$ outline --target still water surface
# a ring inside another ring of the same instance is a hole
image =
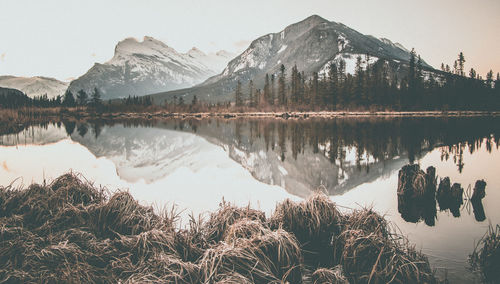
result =
[[[151,204],[158,208],[175,205],[184,210],[182,216],[202,214],[217,208],[222,199],[241,205],[249,204],[270,214],[278,201],[288,198],[299,200],[306,197],[314,190],[324,190],[344,211],[369,205],[393,222],[420,249],[429,256],[431,264],[442,278],[445,274],[452,283],[478,283],[477,276],[467,270],[467,257],[490,224],[500,224],[500,209],[495,204],[500,198],[499,150],[500,118],[478,118],[352,118],[296,120],[257,119],[235,120],[169,120],[157,122],[113,123],[94,122],[90,123],[64,122],[27,127],[16,133],[5,133],[0,136],[0,184],[19,186],[52,179],[70,170],[84,174],[86,178],[113,191],[128,190],[144,204]],[[449,176],[452,182],[460,183],[466,192],[458,217],[447,210],[441,211],[437,202],[409,208],[398,206],[397,189],[399,168],[410,162],[420,164],[422,169],[433,165],[439,178]],[[482,201],[484,214],[468,200],[470,189],[479,178],[487,181],[486,196]],[[404,219],[399,211],[405,212]]]

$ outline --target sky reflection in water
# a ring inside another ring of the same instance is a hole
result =
[[[489,223],[500,224],[500,210],[496,209],[494,202],[500,200],[498,166],[500,159],[498,144],[500,119],[495,118],[350,119],[293,121],[273,120],[197,120],[183,121],[177,120],[133,125],[127,124],[106,125],[100,122],[86,124],[66,122],[26,128],[18,133],[4,134],[0,140],[0,184],[6,185],[14,181],[14,185],[50,180],[70,170],[85,174],[86,178],[111,189],[129,189],[134,196],[146,204],[153,204],[159,208],[177,203],[185,218],[189,213],[198,214],[216,209],[222,199],[241,205],[249,204],[270,214],[276,202],[288,198],[299,200],[319,188],[329,193],[334,201],[348,210],[362,206],[371,206],[390,220],[419,248],[429,255],[431,263],[441,276],[447,268],[449,279],[461,282],[477,281],[466,269],[466,259],[475,243],[485,232]],[[483,204],[486,220],[478,222],[469,201],[460,209],[460,217],[456,218],[447,210],[441,212],[438,204],[426,204],[437,209],[436,218],[431,222],[415,218],[408,222],[399,214],[396,190],[398,170],[409,161],[419,163],[423,169],[433,165],[439,178],[449,176],[452,183],[459,182],[465,190],[479,179],[485,179],[487,183]]]

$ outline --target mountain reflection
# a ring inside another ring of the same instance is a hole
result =
[[[465,166],[463,156],[466,147],[472,153],[485,143],[489,152],[499,145],[500,131],[500,118],[494,117],[445,118],[365,117],[364,118],[308,119],[210,119],[179,119],[145,120],[136,119],[73,121],[64,121],[54,122],[55,127],[64,127],[65,132],[74,140],[85,146],[97,156],[123,155],[123,163],[131,159],[130,150],[140,148],[145,152],[153,148],[155,152],[152,158],[164,157],[161,151],[172,151],[168,141],[163,141],[165,137],[176,132],[161,132],[162,129],[194,133],[224,148],[232,159],[244,166],[256,179],[265,183],[279,185],[297,196],[306,196],[313,190],[320,188],[331,194],[341,194],[361,184],[372,181],[382,176],[387,176],[409,162],[412,163],[433,149],[439,146],[442,161],[452,159],[460,173]],[[435,213],[426,209],[428,201],[420,205],[413,204],[405,210],[405,215],[410,219],[424,219],[430,224]],[[30,135],[29,126],[19,134]],[[139,129],[153,128],[158,131],[140,131]],[[150,161],[153,166],[160,161]],[[118,149],[130,149],[121,153]],[[152,179],[161,176],[157,173]],[[47,124],[39,125],[46,128]]]

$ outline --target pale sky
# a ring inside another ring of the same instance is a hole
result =
[[[442,61],[451,65],[460,51],[464,51],[467,71],[473,66],[484,78],[487,71],[491,69],[496,73],[500,71],[500,0],[423,0],[417,1],[395,0],[253,0],[247,1],[225,0],[126,0],[116,1],[94,0],[81,1],[65,0],[0,0],[0,75],[33,76],[37,75],[53,77],[64,81],[82,75],[96,62],[105,62],[112,57],[116,43],[127,37],[142,38],[147,35],[161,40],[178,51],[185,52],[194,46],[206,52],[216,51],[222,49],[235,52],[242,52],[253,39],[271,32],[278,32],[288,25],[301,20],[313,14],[317,14],[331,21],[341,22],[362,33],[387,38],[395,42],[399,42],[409,49],[414,47],[424,60],[438,69]]]

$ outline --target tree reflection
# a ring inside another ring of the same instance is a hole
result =
[[[392,159],[397,156],[407,155],[409,162],[412,163],[434,147],[441,147],[441,160],[448,160],[451,156],[459,172],[462,172],[465,166],[463,155],[466,146],[472,153],[484,143],[489,153],[498,140],[500,129],[500,118],[479,118],[368,118],[306,119],[287,120],[269,119],[237,119],[230,122],[233,126],[236,139],[239,146],[244,139],[252,146],[256,140],[263,139],[266,151],[273,150],[278,146],[277,152],[284,162],[288,148],[291,153],[291,157],[296,160],[306,149],[310,149],[314,155],[320,153],[328,158],[332,164],[345,164],[345,154],[348,149],[355,149],[354,161],[358,170],[370,171],[368,161],[377,162]]]

